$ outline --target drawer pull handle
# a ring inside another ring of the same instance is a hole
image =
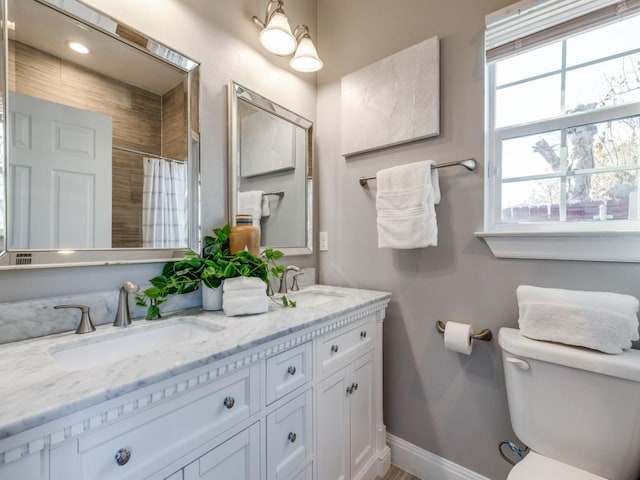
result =
[[[347,394],[352,394],[354,389],[353,385],[352,385],[348,387],[347,388],[346,390]]]
[[[288,435],[288,440],[292,443],[294,443],[296,441],[297,437],[296,433],[292,432],[291,431]]]
[[[365,331],[361,331],[360,333],[360,337],[363,339],[367,337],[367,332]]]
[[[129,449],[125,448],[121,448],[116,452],[115,457],[116,462],[119,466],[123,466],[128,463],[131,457],[131,452]]]
[[[223,403],[226,408],[229,409],[233,408],[233,407],[235,403],[235,399],[232,397],[226,397]]]
[[[354,383],[353,386],[353,390],[357,390],[358,388],[358,383]]]
[[[296,367],[294,366],[289,366],[287,370],[287,373],[292,376],[296,374]]]
[[[339,348],[338,345],[335,344],[331,346],[331,352],[333,353],[337,353]]]

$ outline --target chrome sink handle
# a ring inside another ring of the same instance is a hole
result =
[[[81,334],[90,333],[96,330],[96,329],[91,320],[90,315],[90,307],[83,305],[77,305],[71,304],[69,305],[57,305],[53,307],[54,309],[71,308],[76,308],[81,309],[82,313],[81,319],[79,324],[75,332],[77,334]]]
[[[131,324],[130,311],[129,312],[128,294],[137,292],[139,290],[139,286],[128,280],[120,289],[119,294],[116,316],[112,326],[124,328]]]
[[[301,271],[293,275],[293,280],[292,284],[291,291],[299,291],[300,289],[298,282],[298,277],[305,274]]]

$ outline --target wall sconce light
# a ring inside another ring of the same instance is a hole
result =
[[[323,63],[319,58],[315,47],[311,39],[308,27],[304,25],[298,25],[292,34],[288,19],[283,10],[283,0],[269,0],[266,9],[264,22],[253,16],[252,21],[262,29],[259,36],[261,44],[269,51],[280,56],[293,56],[290,61],[290,66],[295,70],[303,72],[314,72],[319,70],[323,67]]]

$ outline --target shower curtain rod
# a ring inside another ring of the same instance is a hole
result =
[[[123,151],[130,153],[157,158],[169,161],[180,163],[185,163],[187,160],[179,160],[174,158],[161,156],[161,155],[154,154],[121,146],[116,145],[112,145],[112,149]]]

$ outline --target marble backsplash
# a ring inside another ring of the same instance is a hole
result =
[[[54,305],[86,305],[90,307],[90,316],[95,326],[114,322],[116,313],[119,291],[113,290],[96,292],[48,298],[11,303],[0,304],[0,344],[8,343],[68,331],[74,331],[77,327],[80,320],[81,313],[80,309],[53,309]],[[165,313],[202,306],[201,292],[197,291],[189,294],[170,296],[167,302],[163,304],[161,310]],[[129,305],[132,318],[143,318],[146,313],[146,308],[135,305],[135,295],[129,294]],[[299,277],[299,283],[301,287],[315,283],[315,268],[304,268],[305,274]]]

